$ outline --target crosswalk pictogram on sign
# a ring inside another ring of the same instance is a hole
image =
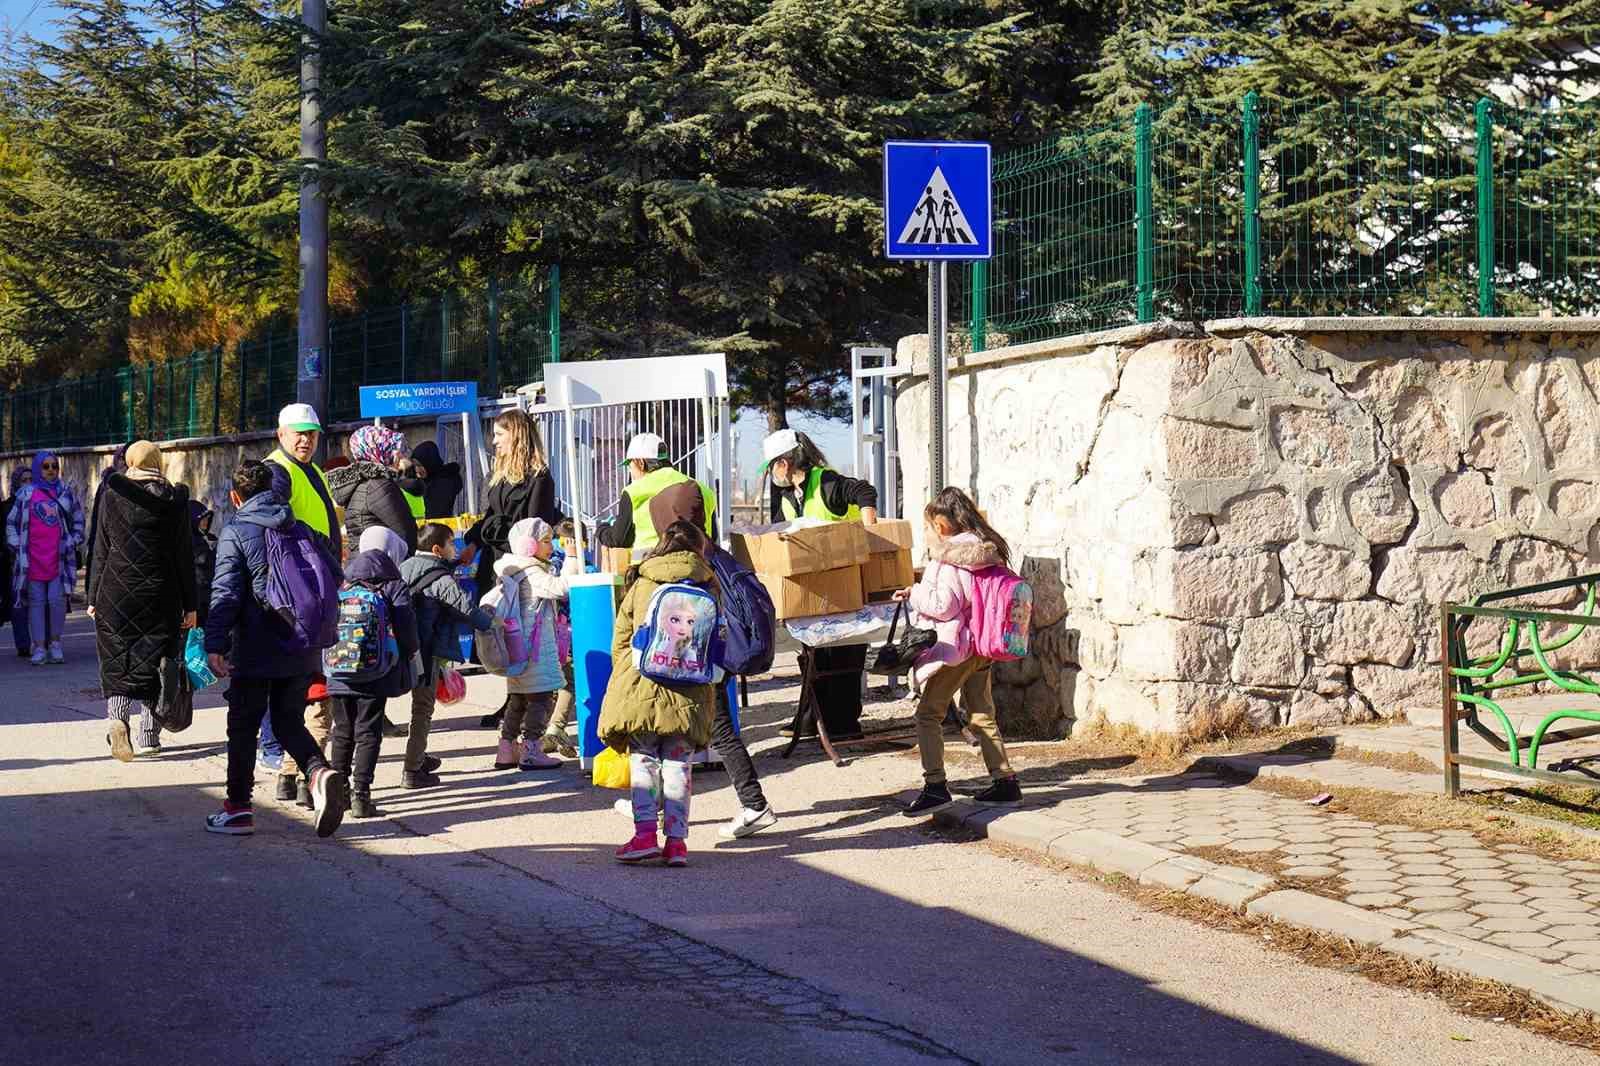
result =
[[[968,221],[940,167],[936,166],[926,184],[923,193],[896,242],[903,245],[978,245],[974,229]]]

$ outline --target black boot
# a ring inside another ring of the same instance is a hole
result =
[[[306,779],[300,778],[295,799],[296,805],[310,811],[314,806],[309,785]]]
[[[276,800],[288,802],[296,799],[296,782],[297,778],[295,774],[279,774],[276,790]]]
[[[409,790],[427,788],[437,786],[442,783],[441,779],[437,774],[427,770],[419,771],[403,771],[402,778],[402,787]]]
[[[947,785],[942,784],[926,784],[919,795],[902,813],[907,817],[913,818],[927,816],[952,805],[953,801]]]
[[[403,725],[394,722],[385,717],[383,728],[383,736],[391,738],[403,738],[409,736],[409,724]]]
[[[378,817],[379,813],[372,799],[369,791],[352,791],[349,812],[352,817],[358,819],[368,819]]]
[[[503,703],[502,705],[496,712],[480,717],[478,725],[482,728],[493,728],[498,729],[502,722],[506,707]]]

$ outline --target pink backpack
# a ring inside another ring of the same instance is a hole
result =
[[[971,609],[971,627],[975,654],[997,661],[1014,661],[1027,656],[1033,596],[1031,586],[1006,566],[996,565],[972,572],[973,590]]]

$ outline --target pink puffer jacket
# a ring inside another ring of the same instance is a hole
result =
[[[946,540],[936,540],[929,543],[930,560],[921,579],[911,592],[909,603],[918,624],[935,628],[938,641],[918,659],[914,672],[919,682],[926,682],[940,667],[962,663],[973,655],[973,640],[970,623],[970,606],[973,598],[974,580],[972,571],[998,564],[1001,560],[996,546],[970,533],[962,533]]]

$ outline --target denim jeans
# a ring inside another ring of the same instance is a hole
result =
[[[28,598],[29,631],[33,644],[42,647],[49,643],[61,640],[65,624],[66,598],[62,580],[58,577],[49,581],[28,581]]]

